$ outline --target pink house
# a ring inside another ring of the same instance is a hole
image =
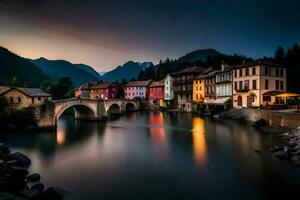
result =
[[[131,81],[124,87],[125,99],[139,99],[144,100],[148,98],[149,94],[149,92],[148,87],[151,82],[151,80],[146,80],[148,81]]]

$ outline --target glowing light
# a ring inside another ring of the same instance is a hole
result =
[[[193,118],[193,127],[192,131],[193,137],[193,143],[194,159],[196,163],[200,168],[204,168],[207,162],[207,149],[205,135],[205,130],[204,121],[202,118],[196,117],[197,118]]]

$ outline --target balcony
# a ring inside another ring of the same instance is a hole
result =
[[[237,89],[236,92],[241,93],[245,93],[249,92],[249,88],[245,87],[247,88]]]

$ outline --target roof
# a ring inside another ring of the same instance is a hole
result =
[[[131,81],[124,87],[129,87],[140,86],[144,86],[145,87],[149,85],[152,81],[153,80],[148,80],[144,81]]]
[[[0,86],[0,96],[3,92],[4,93],[10,89],[10,87],[4,86]]]
[[[211,77],[217,75],[215,74],[219,72],[222,70],[216,70],[212,71],[206,74],[201,74],[195,77],[195,79],[201,79]]]
[[[258,60],[260,61],[257,61],[249,63],[245,63],[240,65],[234,66],[234,68],[241,68],[255,66],[259,66],[264,65],[262,66],[267,66],[278,67],[282,68],[286,67],[282,65],[277,63],[266,61]]]
[[[104,83],[99,83],[93,84],[91,87],[90,85],[90,89],[105,89],[109,87],[112,83],[108,82],[102,82]]]
[[[151,87],[164,87],[164,82],[162,81],[154,81],[148,86]]]
[[[30,97],[47,97],[52,95],[50,94],[45,92],[39,88],[27,88],[17,87],[13,87],[8,90],[2,93],[1,95],[3,95],[8,92],[14,89]]]
[[[171,73],[171,75],[179,75],[183,74],[196,73],[201,73],[206,70],[205,69],[205,68],[197,66],[192,66],[194,67],[190,67],[185,69],[178,72]]]

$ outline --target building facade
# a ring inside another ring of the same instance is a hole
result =
[[[52,100],[51,95],[45,92],[38,88],[30,88],[12,87],[5,91],[0,94],[1,97],[5,97],[10,107],[16,109],[20,109],[28,107],[34,107],[42,105],[47,101]]]
[[[118,83],[110,83],[108,82],[100,83],[101,82],[94,84],[90,86],[90,98],[93,99],[99,99],[106,100],[119,98],[120,90],[120,84]]]
[[[259,107],[276,103],[276,99],[269,96],[265,96],[263,95],[271,92],[269,91],[279,91],[284,92],[287,90],[286,83],[286,70],[283,66],[273,63],[261,61],[245,64],[233,67],[233,107],[237,108],[254,107]]]
[[[125,84],[124,91],[125,99],[136,99],[147,100],[149,96],[149,91],[148,87],[152,81],[150,80],[146,80],[148,81],[130,81],[126,86]]]
[[[148,97],[149,102],[160,106],[164,106],[164,90],[165,84],[164,86],[164,81],[153,81],[149,86],[149,99]]]
[[[192,105],[193,85],[193,79],[198,75],[204,72],[205,70],[206,69],[196,66],[192,67],[190,67],[178,72],[170,74],[173,78],[174,96],[174,98],[176,98],[177,109],[184,111],[192,111],[193,109]]]
[[[173,100],[174,96],[173,79],[173,77],[168,74],[167,75],[164,80],[164,95],[165,105],[168,106],[170,105],[172,100]]]
[[[204,97],[205,101],[210,100],[212,100],[216,98],[216,73],[219,71],[215,70],[208,73],[209,74],[204,75],[205,81],[205,86]]]
[[[194,80],[193,81],[193,102],[199,103],[200,102],[204,102],[205,92],[205,78],[200,75],[201,76],[196,76]]]
[[[231,97],[232,97],[232,67],[227,65],[222,64],[224,65],[221,66],[221,70],[216,73],[216,98]]]

